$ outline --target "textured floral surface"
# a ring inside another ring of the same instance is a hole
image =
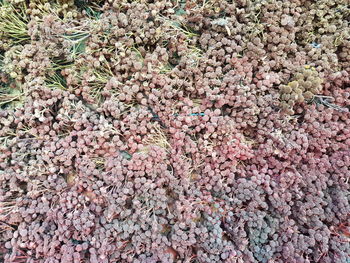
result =
[[[57,263],[157,262],[294,263],[345,263],[350,259],[350,71],[349,6],[347,1],[265,0],[143,1],[110,0],[106,1],[69,0],[45,1],[2,0],[0,6],[0,262]]]

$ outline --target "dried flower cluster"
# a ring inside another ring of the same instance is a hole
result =
[[[349,25],[350,11],[347,0],[292,1],[272,0],[203,1],[55,0],[48,1],[2,0],[0,6],[0,260],[7,263],[76,263],[80,262],[103,263],[129,262],[142,263],[170,262],[227,263],[350,263],[350,46]]]
[[[311,69],[305,69],[300,73],[296,73],[295,80],[288,83],[288,85],[281,85],[281,98],[282,102],[281,107],[285,109],[289,109],[289,114],[294,114],[294,111],[292,109],[295,104],[304,102],[305,100],[309,100],[313,99],[315,95],[320,94],[322,90],[322,79],[317,76],[317,72]]]

